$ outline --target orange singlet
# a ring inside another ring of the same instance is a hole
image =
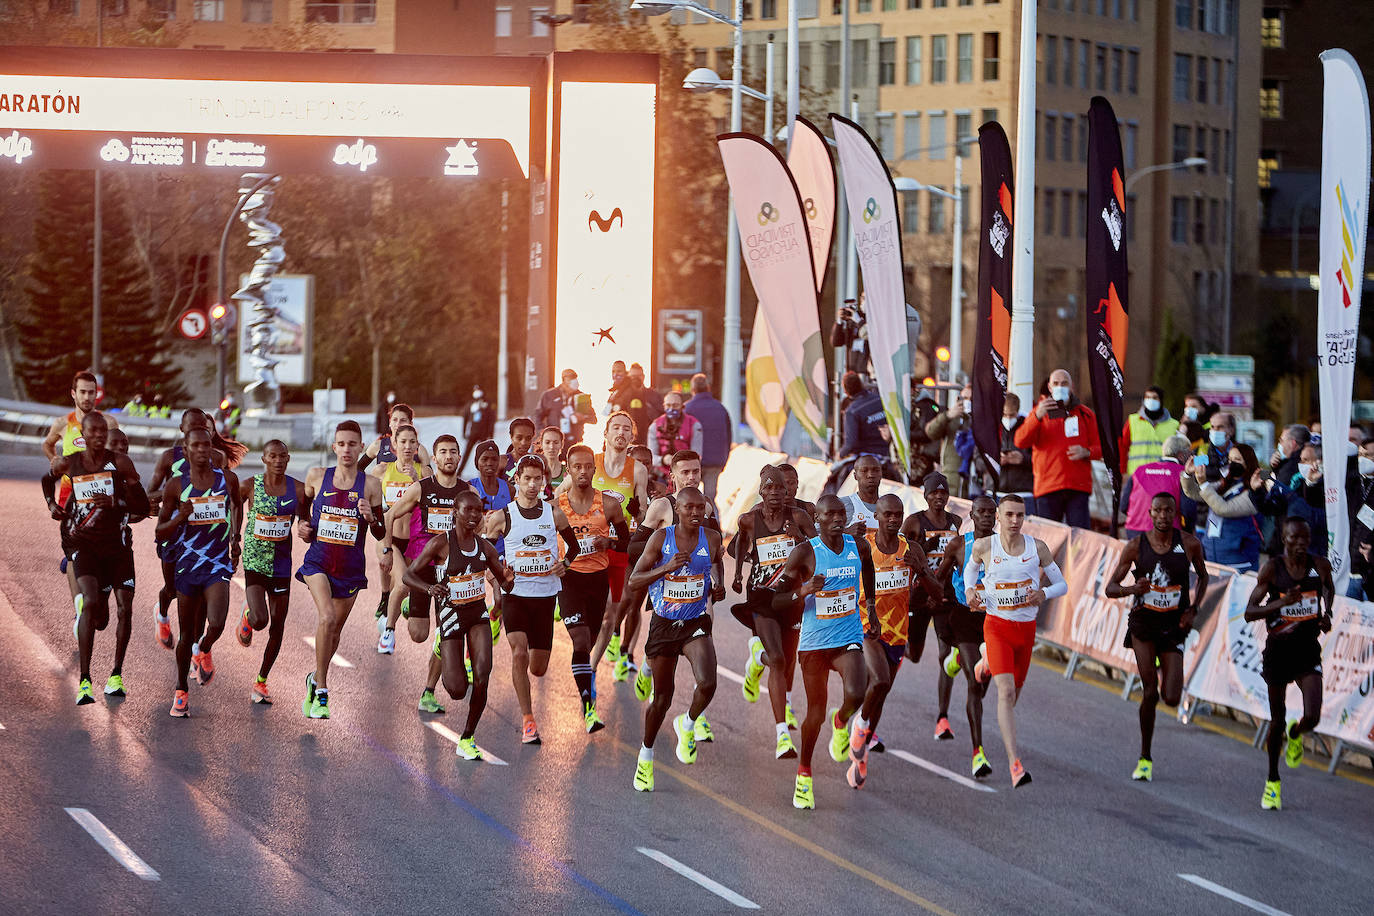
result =
[[[558,505],[577,537],[579,546],[579,554],[568,567],[571,571],[582,573],[596,572],[607,568],[609,563],[607,549],[597,550],[593,548],[593,539],[597,537],[610,538],[610,528],[604,509],[602,491],[594,490],[591,505],[586,514],[578,514],[574,511],[567,492],[558,496]],[[566,554],[566,545],[560,540],[560,550]]]
[[[877,530],[868,530],[865,535],[870,545],[876,576],[876,610],[881,630],[881,638],[888,646],[904,646],[908,639],[908,599],[912,572],[905,559],[908,549],[907,539],[901,534],[897,535],[897,550],[891,554],[882,553],[877,544]]]

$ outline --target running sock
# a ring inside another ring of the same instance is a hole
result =
[[[686,721],[684,730],[689,733],[694,732],[696,721],[688,712],[685,716]]]
[[[857,729],[864,729],[868,728],[868,723],[861,714],[855,716],[854,723]]]
[[[845,722],[840,717],[838,708],[832,720],[832,724],[836,729],[841,729],[845,727]]]
[[[781,722],[775,724],[776,737],[780,739],[789,733],[789,729],[785,721]]]
[[[787,705],[791,706],[791,699],[792,693],[790,690],[785,692],[785,701]]]
[[[811,777],[811,767],[804,765],[798,765],[798,776]]]
[[[652,747],[641,746],[638,757],[638,760],[642,762],[647,761],[652,762],[654,758],[654,753]]]
[[[579,693],[581,697],[584,709],[591,701],[592,668],[590,662],[590,650],[579,651],[575,650],[572,652],[571,667],[572,673]]]
[[[256,679],[256,682],[261,684],[266,683],[267,679],[266,676],[259,674]]]

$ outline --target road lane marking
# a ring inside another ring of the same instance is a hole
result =
[[[336,651],[332,659],[332,663],[344,668],[351,668],[356,667]],[[313,651],[316,646],[316,639],[312,636],[306,636],[302,639]]]
[[[728,679],[742,685],[745,681],[743,676],[731,670],[717,665],[717,673],[724,676]],[[760,696],[769,693],[767,686],[761,683],[759,687]]]
[[[425,725],[435,732],[456,745],[460,739],[460,735],[437,721],[429,721]],[[496,765],[507,766],[507,762],[501,759],[479,745],[478,748],[482,755],[482,760]]]
[[[129,871],[146,881],[160,881],[160,875],[135,853],[93,814],[85,808],[68,807],[64,810],[97,841],[112,857]]]
[[[645,847],[636,847],[636,851],[658,862],[729,902],[739,908],[748,909],[760,909],[758,904],[738,894],[729,888],[658,850]]]
[[[1204,889],[1267,916],[1290,916],[1285,912],[1277,909],[1196,875],[1179,873],[1177,877]]]
[[[950,780],[978,791],[989,793],[996,793],[996,789],[990,786],[942,767],[908,752],[893,748],[888,748],[886,753],[913,764]]]

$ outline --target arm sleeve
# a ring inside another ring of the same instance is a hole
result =
[[[1048,587],[1043,590],[1047,600],[1063,596],[1067,593],[1067,583],[1057,563],[1053,562],[1043,570],[1050,583]]]
[[[58,477],[50,472],[43,474],[40,483],[45,501],[55,501],[56,495],[56,484]]]
[[[617,552],[625,552],[631,536],[628,525],[622,512],[621,517],[612,526],[615,535],[615,539],[611,549]]]
[[[566,552],[561,560],[566,564],[570,564],[580,554],[580,546],[578,542],[576,534],[570,526],[561,529],[560,534],[566,546]]]
[[[925,432],[928,437],[933,440],[937,440],[942,438],[947,434],[948,420],[948,416],[946,412],[942,410],[933,417],[925,426]]]
[[[962,573],[965,586],[965,606],[970,605],[974,597],[981,586],[978,584],[983,565],[980,558],[975,554],[970,557]]]
[[[364,452],[359,458],[357,464],[357,468],[359,472],[363,472],[371,464],[374,459]]]

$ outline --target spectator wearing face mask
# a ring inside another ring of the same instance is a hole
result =
[[[679,391],[671,390],[663,398],[664,413],[650,424],[647,439],[647,446],[653,455],[654,463],[653,473],[665,484],[670,480],[672,456],[681,450],[690,450],[701,456],[703,452],[703,427],[696,418],[685,413],[683,395]]]
[[[1357,474],[1349,483],[1347,491],[1347,504],[1350,514],[1350,551],[1352,572],[1347,596],[1368,601],[1365,583],[1374,584],[1374,533],[1374,438],[1366,438],[1360,445],[1357,458]]]
[[[1204,553],[1209,561],[1231,566],[1242,572],[1257,570],[1262,540],[1259,523],[1260,509],[1265,497],[1264,483],[1253,448],[1239,443],[1227,453],[1228,460],[1215,480],[1207,473],[1210,465],[1188,458],[1180,483],[1182,491],[1189,498],[1207,505],[1208,515],[1203,538]]]
[[[1183,473],[1183,462],[1189,458],[1191,451],[1190,443],[1183,435],[1175,434],[1167,439],[1161,447],[1161,454],[1156,460],[1140,465],[1124,482],[1121,497],[1126,517],[1126,538],[1130,540],[1152,529],[1150,513],[1153,497],[1162,493],[1174,497],[1175,505],[1182,506],[1180,479]],[[1176,518],[1174,527],[1180,527]]]
[[[1308,522],[1311,530],[1311,552],[1325,557],[1328,545],[1322,446],[1310,442],[1301,449],[1296,473],[1286,481],[1271,477],[1265,484],[1266,495],[1262,507],[1263,511],[1279,519],[1296,516]],[[1343,450],[1345,442],[1337,442],[1335,451]],[[1270,554],[1278,554],[1275,545],[1271,545]],[[1338,464],[1339,472],[1343,474],[1343,465]],[[1283,525],[1278,525],[1280,533]]]
[[[544,391],[541,395],[534,420],[537,428],[542,429],[553,426],[563,434],[564,449],[581,441],[585,422],[596,422],[596,415],[589,396],[580,392],[579,380],[575,370],[566,369],[562,372],[560,385]]]
[[[1163,405],[1164,392],[1158,385],[1151,385],[1145,389],[1140,410],[1128,418],[1121,433],[1120,454],[1123,479],[1128,479],[1143,465],[1159,461],[1165,442],[1177,432],[1180,424]]]
[[[1275,477],[1281,481],[1290,480],[1297,471],[1301,450],[1311,441],[1311,433],[1307,426],[1300,424],[1293,424],[1283,428],[1277,445],[1269,460],[1270,467]]]
[[[1020,399],[1016,394],[1008,392],[1005,397],[1000,431],[1000,470],[997,481],[997,494],[1014,494],[1022,497],[1026,504],[1026,514],[1034,515],[1033,475],[1031,450],[1015,446],[1015,433],[1026,420],[1020,414]]]
[[[964,457],[959,451],[959,435],[971,432],[970,419],[972,403],[972,386],[965,385],[949,408],[939,413],[927,423],[925,430],[930,440],[941,442],[939,470],[947,480],[954,481],[958,492],[951,494],[962,498],[968,495],[967,477],[961,470],[965,464]]]
[[[1102,458],[1095,414],[1079,400],[1072,387],[1072,378],[1066,369],[1054,370],[1048,379],[1049,397],[1041,399],[1013,436],[1016,447],[1032,450],[1036,515],[1056,521],[1063,521],[1071,526],[1085,529],[1091,526],[1089,503],[1093,487],[1092,461]]]
[[[1196,393],[1185,394],[1182,420],[1195,422],[1205,427],[1212,412],[1206,400]]]
[[[1225,465],[1226,459],[1235,443],[1236,426],[1233,415],[1226,412],[1216,412],[1208,419],[1207,440],[1198,450],[1198,454],[1207,454],[1209,458],[1209,472],[1211,479],[1215,480],[1217,469]]]

